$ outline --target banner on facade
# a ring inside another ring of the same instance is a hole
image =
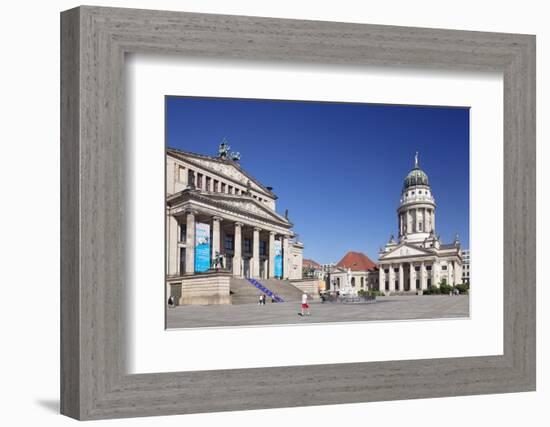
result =
[[[195,234],[195,272],[204,272],[210,269],[211,261],[210,227],[210,225],[205,223],[196,223]]]
[[[281,241],[279,240],[275,240],[274,244],[275,250],[274,255],[275,253],[274,260],[274,276],[277,277],[282,277],[283,275],[283,268],[282,264],[283,260],[282,253]]]

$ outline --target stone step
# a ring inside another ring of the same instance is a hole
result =
[[[257,303],[262,292],[253,285],[247,280],[233,277],[230,281],[230,288],[232,304],[252,304]],[[302,292],[287,280],[267,279],[257,279],[259,282],[271,291],[282,298],[286,302],[297,302],[301,301]],[[271,302],[270,297],[267,302]]]

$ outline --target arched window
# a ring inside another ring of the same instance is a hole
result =
[[[351,286],[354,287],[355,287],[355,277],[352,277],[351,282]]]

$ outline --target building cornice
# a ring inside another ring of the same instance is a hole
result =
[[[197,190],[185,189],[166,198],[167,205],[173,210],[189,201],[197,201],[213,207],[228,211],[240,216],[247,217],[266,222],[287,229],[293,228],[293,224],[272,210],[264,206],[259,202],[253,198],[248,196],[237,196],[215,193],[209,193],[206,196]],[[224,203],[223,199],[228,200],[243,201],[254,205],[266,214],[266,216],[250,211],[244,209],[240,209],[236,206],[229,203]]]

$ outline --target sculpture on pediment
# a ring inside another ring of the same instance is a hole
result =
[[[454,244],[455,246],[459,246],[460,245],[459,236],[457,232],[455,235]]]
[[[246,192],[244,193],[248,196],[251,196],[251,185],[250,180],[248,180],[246,186]]]
[[[223,160],[226,160],[228,157],[229,152],[230,148],[229,144],[228,144],[226,139],[224,138],[220,144],[219,143],[218,153],[218,157]]]
[[[288,213],[289,213],[288,209],[285,209],[285,213],[284,216],[285,214],[285,219],[289,220],[288,219]]]

